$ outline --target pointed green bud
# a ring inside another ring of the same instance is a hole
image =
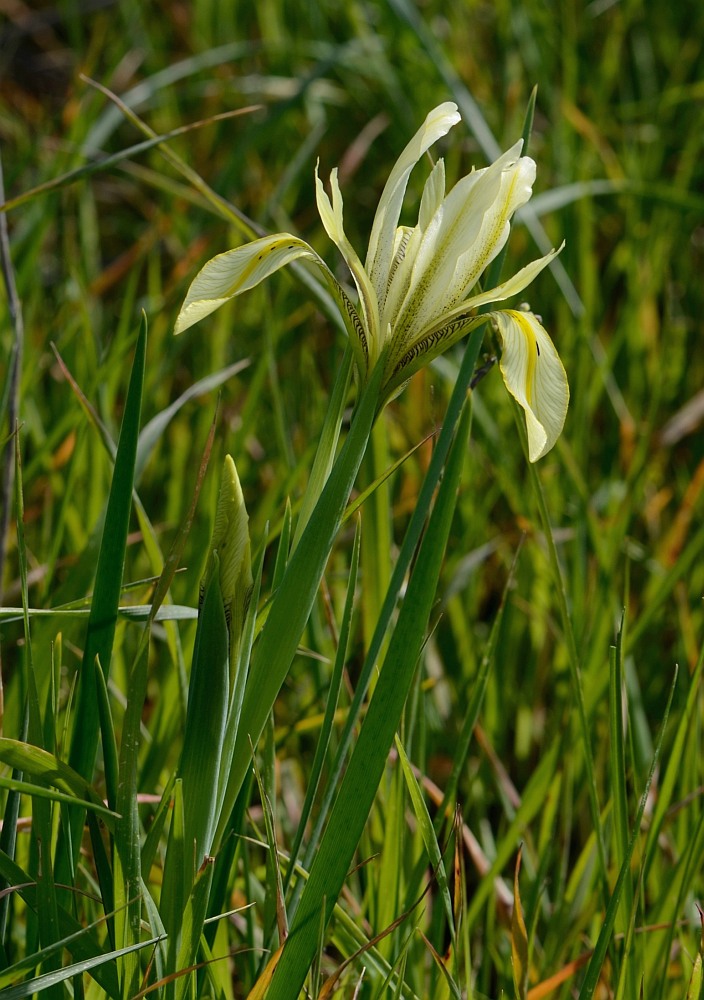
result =
[[[201,586],[201,600],[210,577],[217,565],[219,574],[219,585],[228,629],[230,657],[231,681],[236,667],[241,637],[252,588],[251,554],[247,512],[234,461],[230,455],[226,455],[222,473],[214,526],[207,563]]]

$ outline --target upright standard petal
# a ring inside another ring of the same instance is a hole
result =
[[[569,388],[565,371],[551,339],[534,314],[522,311],[508,310],[491,314],[501,337],[502,351],[500,367],[506,386],[525,412],[529,447],[529,460],[533,462],[545,455],[554,445],[563,428],[569,399]]]
[[[315,178],[317,207],[326,232],[339,249],[354,279],[359,296],[363,319],[368,335],[369,350],[372,356],[367,361],[372,366],[378,355],[380,340],[378,306],[374,289],[360,259],[345,234],[343,219],[343,201],[338,182],[338,172],[336,167],[331,173],[330,180],[332,195],[332,205],[319,177],[316,164]]]
[[[420,331],[441,313],[449,310],[465,298],[488,265],[505,245],[510,229],[510,220],[517,208],[529,201],[536,166],[530,158],[520,156],[523,141],[519,141],[488,168],[473,172],[460,180],[448,194],[421,239],[413,263],[413,273],[397,315],[397,336],[405,343],[411,343]]]
[[[387,288],[389,268],[400,212],[410,173],[417,162],[433,143],[446,134],[460,119],[456,104],[447,101],[431,111],[418,131],[408,144],[397,161],[386,183],[374,218],[365,267],[377,293],[380,315],[383,311]]]

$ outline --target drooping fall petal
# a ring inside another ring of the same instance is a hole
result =
[[[564,367],[550,338],[533,313],[514,310],[507,310],[491,314],[502,340],[502,353],[500,368],[507,388],[525,411],[530,461],[535,462],[553,447],[563,428],[569,399],[569,388]]]
[[[308,244],[288,233],[279,233],[252,242],[214,257],[201,270],[191,284],[175,325],[175,333],[181,333],[237,295],[254,287],[282,267],[303,256],[325,267],[325,263]]]

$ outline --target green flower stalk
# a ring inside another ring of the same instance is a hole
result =
[[[551,251],[494,288],[480,291],[478,284],[485,269],[507,243],[512,215],[530,199],[537,169],[533,159],[521,155],[522,139],[485,169],[473,170],[446,193],[444,163],[440,159],[429,175],[422,194],[417,224],[413,227],[398,225],[410,172],[425,152],[461,120],[455,103],[447,102],[432,110],[400,156],[387,180],[375,215],[364,266],[346,236],[343,221],[343,202],[335,168],[330,176],[331,200],[316,172],[316,200],[324,228],[345,259],[358,291],[357,307],[318,253],[308,243],[289,233],[277,233],[214,257],[193,280],[177,320],[175,333],[183,331],[238,294],[252,288],[280,268],[300,258],[313,262],[321,271],[340,308],[350,340],[360,381],[365,384],[378,364],[383,366],[379,405],[396,395],[413,374],[488,318],[477,314],[477,308],[520,294],[561,249]],[[562,431],[569,398],[568,379],[553,343],[535,315],[529,311],[504,310],[488,313],[503,343],[500,367],[506,387],[525,411],[530,461],[535,461],[550,450]]]

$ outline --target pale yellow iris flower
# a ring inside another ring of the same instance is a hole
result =
[[[410,172],[429,147],[461,120],[455,103],[447,102],[432,110],[398,159],[387,181],[375,215],[364,266],[346,236],[343,223],[343,203],[335,168],[330,176],[331,200],[316,172],[316,201],[325,230],[342,254],[354,279],[360,303],[356,306],[320,256],[306,242],[288,233],[274,234],[214,257],[194,279],[176,322],[176,333],[181,332],[238,294],[253,287],[281,267],[303,257],[319,266],[340,308],[348,332],[359,377],[364,382],[378,362],[384,365],[382,398],[391,398],[414,373],[488,317],[477,315],[476,308],[520,294],[559,251],[551,251],[494,288],[477,292],[478,279],[507,242],[512,214],[530,199],[536,171],[535,161],[521,154],[521,140],[486,168],[470,172],[446,194],[444,163],[440,159],[429,175],[422,194],[417,225],[410,227],[398,225]],[[503,343],[500,367],[507,388],[525,411],[530,461],[535,461],[551,449],[562,430],[570,394],[565,371],[549,336],[531,311],[502,310],[488,314]]]

